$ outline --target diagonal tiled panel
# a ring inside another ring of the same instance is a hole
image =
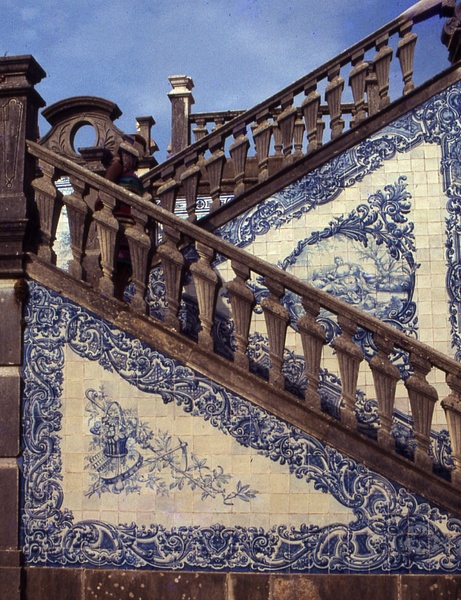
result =
[[[37,284],[31,284],[26,328],[23,418],[24,427],[23,546],[27,564],[137,568],[329,572],[449,572],[460,568],[460,522],[402,488],[266,412],[228,390],[122,332],[73,303]]]

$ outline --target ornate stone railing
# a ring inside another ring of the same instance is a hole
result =
[[[250,321],[254,315],[255,293],[248,284],[250,280],[260,282],[265,291],[258,299],[268,340],[270,364],[268,379],[273,388],[285,391],[284,352],[290,316],[283,300],[287,293],[299,298],[304,311],[296,321],[290,335],[295,335],[304,354],[307,383],[303,399],[298,399],[299,404],[321,415],[321,405],[318,387],[322,357],[327,349],[325,332],[317,319],[321,309],[335,315],[340,331],[332,342],[334,353],[328,360],[336,360],[341,382],[340,420],[344,427],[355,431],[358,427],[355,409],[359,367],[371,370],[379,420],[376,445],[390,454],[397,452],[391,430],[397,386],[407,394],[410,403],[415,441],[414,468],[432,474],[432,459],[429,451],[431,426],[438,393],[427,377],[431,370],[442,372],[450,390],[442,402],[451,438],[453,466],[451,481],[454,488],[461,488],[461,364],[402,333],[376,318],[367,314],[224,241],[153,203],[149,196],[139,197],[32,142],[27,142],[29,155],[37,158],[42,174],[32,182],[40,225],[40,238],[35,252],[44,260],[55,264],[53,248],[59,215],[64,205],[67,209],[72,257],[69,273],[77,280],[88,281],[107,297],[114,293],[115,252],[117,237],[124,233],[128,240],[132,259],[134,295],[127,309],[145,315],[149,313],[147,294],[148,279],[153,267],[162,269],[165,294],[164,325],[182,335],[180,307],[186,283],[194,288],[199,314],[198,347],[213,353],[215,343],[214,334],[217,317],[218,288],[224,289],[233,323],[231,364],[241,372],[249,368]],[[132,224],[120,223],[112,214],[117,200],[131,205]],[[360,347],[353,340],[358,329],[367,333],[373,350],[366,360]],[[71,195],[62,196],[53,183],[63,175],[68,176],[74,190]],[[407,355],[409,368],[405,377],[392,361],[393,351]],[[100,261],[85,262],[88,252],[100,254]],[[103,210],[94,211],[95,198],[102,200]]]
[[[400,16],[321,66],[256,106],[243,112],[194,114],[190,113],[192,80],[184,75],[170,78],[174,89],[169,93],[173,106],[172,157],[148,172],[142,178],[146,188],[165,209],[173,213],[177,196],[185,197],[188,217],[193,222],[196,218],[197,196],[204,195],[212,198],[211,211],[219,208],[223,195],[237,197],[256,183],[264,181],[270,176],[294,161],[314,151],[327,141],[336,139],[349,128],[355,128],[366,119],[382,110],[390,104],[390,75],[394,54],[398,59],[403,88],[402,96],[414,90],[413,69],[417,35],[412,29],[414,24],[437,15],[445,16],[453,13],[454,1],[422,0]],[[191,127],[196,141],[191,145]]]

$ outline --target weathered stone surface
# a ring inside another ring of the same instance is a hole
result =
[[[10,549],[4,550],[0,549],[0,567],[20,567],[21,563],[21,551],[18,549]]]
[[[0,280],[0,311],[3,316],[0,320],[0,366],[9,365],[17,365],[21,364],[21,350],[22,346],[21,339],[22,332],[21,323],[21,317],[22,303],[17,294],[18,285],[16,280]]]
[[[321,575],[289,576],[274,576],[271,582],[271,600],[333,600],[353,600],[360,599],[387,600],[398,600],[398,577],[390,575],[377,576],[345,575]],[[411,598],[404,595],[403,598]]]
[[[6,600],[19,600],[20,596],[21,582],[21,572],[20,568],[11,568],[0,568],[0,598]]]
[[[400,598],[404,599],[419,600],[458,600],[461,596],[461,575],[438,576],[424,575],[409,575],[402,577]]]
[[[20,396],[20,378],[18,369],[9,367],[0,367],[0,457],[14,457],[18,455],[19,451],[19,418]]]
[[[75,600],[82,600],[83,596],[83,581],[84,571],[81,569],[47,568],[32,567],[25,569],[23,588],[24,586],[23,600],[52,600],[56,599]]]
[[[270,575],[249,574],[237,573],[235,574],[230,574],[228,582],[228,596],[229,600],[269,600],[270,586]]]
[[[85,571],[84,587],[85,591],[85,600],[93,600],[105,598],[115,598],[119,600],[174,600],[218,600],[227,598],[225,574],[175,572],[167,573],[140,571]]]
[[[0,540],[0,549],[12,549],[17,548],[18,542],[18,470],[16,464],[10,464],[9,460],[6,466],[0,463],[0,504],[1,508],[0,515],[0,529],[1,533]]]

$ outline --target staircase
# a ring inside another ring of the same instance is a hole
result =
[[[455,513],[459,512],[461,404],[461,368],[458,362],[401,333],[385,323],[259,259],[151,202],[149,197],[139,198],[123,191],[117,186],[33,142],[27,142],[28,153],[38,159],[43,175],[33,182],[40,221],[41,237],[37,252],[28,254],[26,270],[28,276],[47,285],[108,319],[121,328],[152,344],[169,355],[187,357],[184,364],[227,386],[289,422],[323,439],[342,451],[424,496],[430,481],[431,499]],[[342,384],[341,395],[343,403],[338,420],[323,412],[318,391],[319,373],[326,335],[316,320],[321,310],[335,314],[341,333],[333,342]],[[439,395],[425,377],[434,368],[444,374],[452,393],[443,401],[450,431],[454,465],[449,481],[434,474],[429,451],[432,414]],[[412,375],[403,381],[409,395],[417,445],[412,461],[397,452],[391,431],[396,385],[404,377],[389,358],[395,351],[408,354]],[[283,304],[287,293],[299,297],[305,312],[294,324],[301,343],[295,345],[303,348],[307,381],[302,397],[287,390],[283,367],[286,332],[292,318]],[[373,377],[380,424],[373,437],[361,432],[355,409],[359,365],[365,358]],[[247,354],[252,309],[258,303],[263,311],[269,344],[270,368],[267,382],[251,371]],[[128,305],[113,299],[114,250],[121,227],[128,239],[133,263],[133,295]],[[67,209],[73,258],[67,275],[56,268],[52,246],[58,215],[64,203]],[[229,358],[214,353],[220,287],[229,299],[234,327],[233,341],[229,343]],[[200,328],[196,342],[183,333],[179,314],[184,282],[191,282],[198,305]],[[86,253],[86,242],[92,227],[97,228],[101,261],[99,290],[87,283],[82,261]],[[162,314],[149,315],[148,282],[152,266],[160,265],[163,273],[166,300]],[[117,200],[132,206],[133,224],[122,226],[112,215]],[[366,358],[352,339],[359,328],[369,335],[371,354]],[[64,174],[68,177],[74,191],[71,195],[61,196],[53,182]],[[256,298],[247,283],[250,279],[262,281],[264,289]],[[104,210],[92,212],[88,198],[102,199]],[[218,271],[218,265],[231,265]]]
[[[129,193],[101,177],[106,154],[124,135],[111,124],[117,113],[113,104],[93,98],[76,99],[47,110],[54,128],[38,143],[31,127],[21,125],[22,111],[15,116],[13,134],[24,139],[26,152],[19,196],[24,202],[23,213],[3,218],[4,243],[0,268],[4,278],[24,277],[47,286],[123,330],[373,470],[456,515],[461,516],[461,363],[357,308],[218,237],[212,232],[341,152],[359,143],[442,88],[461,79],[456,64],[421,88],[414,87],[412,66],[416,42],[413,24],[436,15],[453,14],[454,6],[446,2],[424,1],[334,59],[253,108],[243,112],[187,114],[187,119],[173,124],[172,156],[158,166],[146,151],[143,198]],[[441,469],[430,447],[434,410],[439,400],[445,412],[451,444],[450,469]],[[115,250],[121,234],[127,236],[132,262],[132,282],[122,302],[114,297]],[[397,399],[404,393],[408,399],[411,413],[409,424],[414,443],[410,452],[402,452],[393,435],[393,421]],[[72,129],[84,119],[98,123],[99,148],[85,149],[78,157],[72,145]],[[62,208],[66,208],[72,258],[66,269],[60,268],[54,247]],[[36,64],[21,56],[24,92],[34,111],[41,104],[32,87],[43,76]],[[397,51],[404,87],[402,97],[390,102],[391,37],[398,36]],[[321,393],[322,363],[336,364],[338,403],[330,406]],[[371,422],[364,421],[357,394],[362,379],[371,383],[375,415]],[[262,332],[266,358],[262,369],[254,360],[255,329]],[[459,20],[452,21],[447,40],[454,63],[457,59]],[[112,215],[117,201],[131,206],[131,221],[123,224]],[[188,82],[174,80],[173,84],[186,90],[171,97],[184,107]],[[322,317],[327,313],[337,326],[333,337],[322,326]],[[344,72],[348,68],[351,102],[344,102]],[[441,397],[433,381],[445,380],[450,392]],[[150,122],[146,117],[141,125],[151,151]],[[14,71],[12,58],[3,62],[7,80]],[[396,368],[395,356],[406,356],[406,370]],[[71,193],[62,193],[57,181],[68,180]],[[288,300],[295,298],[302,311],[293,314]],[[190,314],[196,319],[196,327],[187,326]],[[332,139],[322,140],[327,125]],[[103,209],[95,211],[96,200],[102,201]],[[17,94],[18,87],[10,86],[8,94]],[[188,144],[193,124],[195,141]],[[367,340],[365,345],[356,344],[357,337]],[[16,108],[15,99],[9,101],[10,111]],[[24,240],[27,252],[18,251]],[[183,114],[176,105],[172,114]]]

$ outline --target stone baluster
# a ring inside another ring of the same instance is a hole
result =
[[[334,139],[342,133],[344,126],[344,121],[341,117],[341,99],[344,86],[344,80],[340,75],[340,64],[337,64],[328,71],[328,83],[325,90],[325,98],[329,108],[330,120],[331,138]]]
[[[214,131],[218,129],[225,124],[225,119],[223,116],[219,116],[219,115],[215,117],[215,125],[214,125],[212,130]]]
[[[305,128],[303,118],[302,120],[302,115],[298,111],[296,120],[295,120],[293,136],[294,146],[294,156],[297,158],[303,155],[303,150],[302,152],[303,147],[304,133]]]
[[[179,332],[180,330],[180,324],[178,316],[182,290],[182,280],[185,263],[185,259],[182,253],[177,249],[181,239],[181,233],[174,228],[165,225],[163,228],[163,243],[157,248],[157,252],[160,257],[163,271],[163,276],[165,284],[165,292],[167,304],[167,310],[165,318],[166,324]]]
[[[258,165],[258,182],[265,181],[268,177],[268,168],[270,144],[272,133],[272,123],[268,120],[270,113],[266,111],[257,115],[255,124],[252,129],[252,133],[255,146]]]
[[[157,196],[159,199],[161,207],[174,214],[179,185],[174,178],[175,171],[173,166],[168,169],[169,170],[162,171],[162,178],[164,182],[157,190]]]
[[[89,208],[85,199],[88,193],[88,186],[84,181],[79,178],[71,176],[69,179],[74,193],[64,197],[67,210],[70,238],[70,242],[73,258],[69,265],[69,271],[70,275],[77,279],[86,279],[83,268],[83,258],[85,254],[89,223]]]
[[[212,334],[217,295],[220,284],[220,279],[218,275],[211,265],[214,258],[215,253],[213,249],[199,242],[196,242],[196,249],[199,256],[199,260],[191,265],[190,269],[193,275],[199,308],[199,312],[201,327],[198,338],[199,344],[208,350],[213,350],[214,344]]]
[[[306,97],[302,104],[302,109],[304,117],[308,141],[308,146],[307,151],[310,152],[316,149],[319,145],[318,134],[318,127],[317,122],[319,117],[319,113],[321,97],[317,90],[317,84],[315,82],[306,87],[305,92]]]
[[[250,276],[250,270],[248,266],[242,263],[232,260],[231,264],[235,274],[235,278],[227,284],[227,289],[229,293],[232,311],[234,326],[234,332],[236,344],[236,350],[234,356],[234,362],[238,366],[248,370],[248,359],[246,353],[248,345],[249,332],[252,314],[252,309],[255,303],[254,296],[246,283]]]
[[[246,134],[246,127],[245,123],[241,123],[233,132],[234,140],[229,149],[230,154],[234,164],[234,195],[237,196],[245,191],[245,186],[244,182],[246,161],[250,143]]]
[[[114,292],[114,284],[113,280],[115,261],[116,245],[119,228],[119,224],[113,213],[116,202],[115,198],[105,192],[99,191],[99,198],[103,205],[102,209],[93,213],[93,218],[96,223],[97,234],[99,241],[101,260],[102,276],[99,282],[99,287],[102,293],[113,296]]]
[[[284,286],[266,278],[266,284],[270,294],[262,300],[261,305],[264,313],[269,343],[269,351],[271,362],[271,367],[269,373],[269,382],[279,388],[284,388],[284,378],[282,374],[283,358],[285,343],[286,333],[289,321],[288,311],[281,303],[281,299],[284,293]]]
[[[386,34],[376,40],[376,47],[377,53],[373,59],[373,65],[377,80],[379,96],[379,109],[385,108],[390,102],[390,98],[388,93],[389,89],[389,78],[390,68],[393,52],[392,48],[388,46],[388,42],[389,36]]]
[[[297,109],[293,106],[294,100],[292,95],[282,99],[281,105],[282,107],[282,111],[279,115],[277,121],[281,132],[282,138],[283,154],[284,160],[289,162],[291,161],[291,157],[293,145],[293,139],[294,127],[297,116]]]
[[[197,153],[193,153],[187,154],[184,161],[186,169],[181,176],[181,181],[183,185],[186,202],[186,209],[189,221],[194,222],[197,220],[196,213],[198,186],[201,173],[200,168],[197,163],[198,159]]]
[[[405,385],[408,391],[413,421],[414,433],[417,444],[415,452],[415,463],[425,469],[432,470],[432,462],[429,455],[430,439],[430,432],[434,407],[438,397],[437,392],[434,387],[427,382],[426,375],[431,371],[431,363],[425,358],[414,353],[410,354],[410,363],[413,368],[413,374],[406,380]]]
[[[319,115],[317,119],[317,146],[319,147],[323,145],[323,136],[326,124],[321,113],[319,113]]]
[[[209,182],[209,190],[212,201],[210,209],[212,212],[220,207],[220,198],[222,178],[223,171],[226,160],[225,154],[223,148],[223,142],[222,137],[218,136],[212,140],[211,140],[209,148],[212,155],[205,160],[205,166]]]
[[[353,55],[351,60],[353,68],[350,73],[349,80],[349,84],[352,90],[355,108],[353,118],[351,122],[351,127],[357,126],[359,124],[366,118],[365,101],[365,94],[366,80],[369,66],[367,62],[364,62],[364,50],[362,49]]]
[[[452,457],[454,465],[454,469],[451,475],[452,482],[456,487],[461,488],[461,378],[448,373],[446,379],[451,391],[450,395],[441,402],[442,406],[445,412],[450,436],[450,440],[452,451]]]
[[[323,327],[317,323],[316,319],[320,311],[320,307],[318,303],[308,298],[302,298],[302,305],[305,311],[304,315],[298,319],[297,324],[301,337],[306,366],[307,382],[305,397],[308,404],[313,408],[320,409],[320,397],[318,391],[321,358],[326,336]]]
[[[148,221],[148,216],[144,211],[131,206],[131,216],[134,221],[132,225],[126,226],[125,231],[129,246],[131,260],[132,272],[131,278],[135,288],[135,294],[131,301],[131,306],[135,309],[143,313],[147,313],[147,307],[145,299],[147,284],[149,260],[151,252],[151,238],[146,232]]]
[[[368,74],[366,78],[366,88],[368,111],[368,115],[371,116],[377,113],[380,109],[380,105],[379,88],[377,78],[375,72],[369,70]]]
[[[52,264],[56,264],[56,255],[53,249],[53,245],[56,238],[56,231],[63,203],[62,200],[62,195],[57,189],[53,182],[57,179],[54,166],[41,161],[40,168],[42,176],[33,180],[32,185],[35,191],[35,201],[39,215],[40,225],[40,237],[38,251],[38,255]]]
[[[207,135],[208,131],[206,126],[206,122],[205,118],[200,117],[196,117],[196,126],[193,130],[194,138],[195,142],[197,142]]]
[[[397,52],[397,56],[399,60],[404,84],[403,95],[407,94],[413,90],[415,86],[413,79],[413,69],[415,48],[418,35],[411,32],[413,21],[409,21],[401,26],[399,34],[401,38],[398,44]]]
[[[338,359],[342,389],[341,397],[344,402],[344,406],[341,412],[341,420],[345,422],[348,426],[355,428],[357,423],[354,412],[356,399],[357,383],[360,364],[363,359],[363,354],[360,348],[352,339],[357,329],[357,325],[347,317],[338,315],[338,323],[343,333],[334,340],[333,346],[336,351]]]
[[[283,148],[282,133],[279,127],[278,122],[275,117],[272,126],[273,135],[274,141],[274,156],[281,157],[283,153],[282,152]]]
[[[390,362],[389,355],[393,350],[394,346],[394,341],[375,334],[374,342],[378,350],[377,354],[375,354],[369,362],[372,373],[378,406],[378,412],[380,420],[380,428],[378,432],[378,440],[380,445],[390,450],[395,450],[395,443],[391,434],[396,388],[397,383],[400,379],[400,373],[397,367]]]

